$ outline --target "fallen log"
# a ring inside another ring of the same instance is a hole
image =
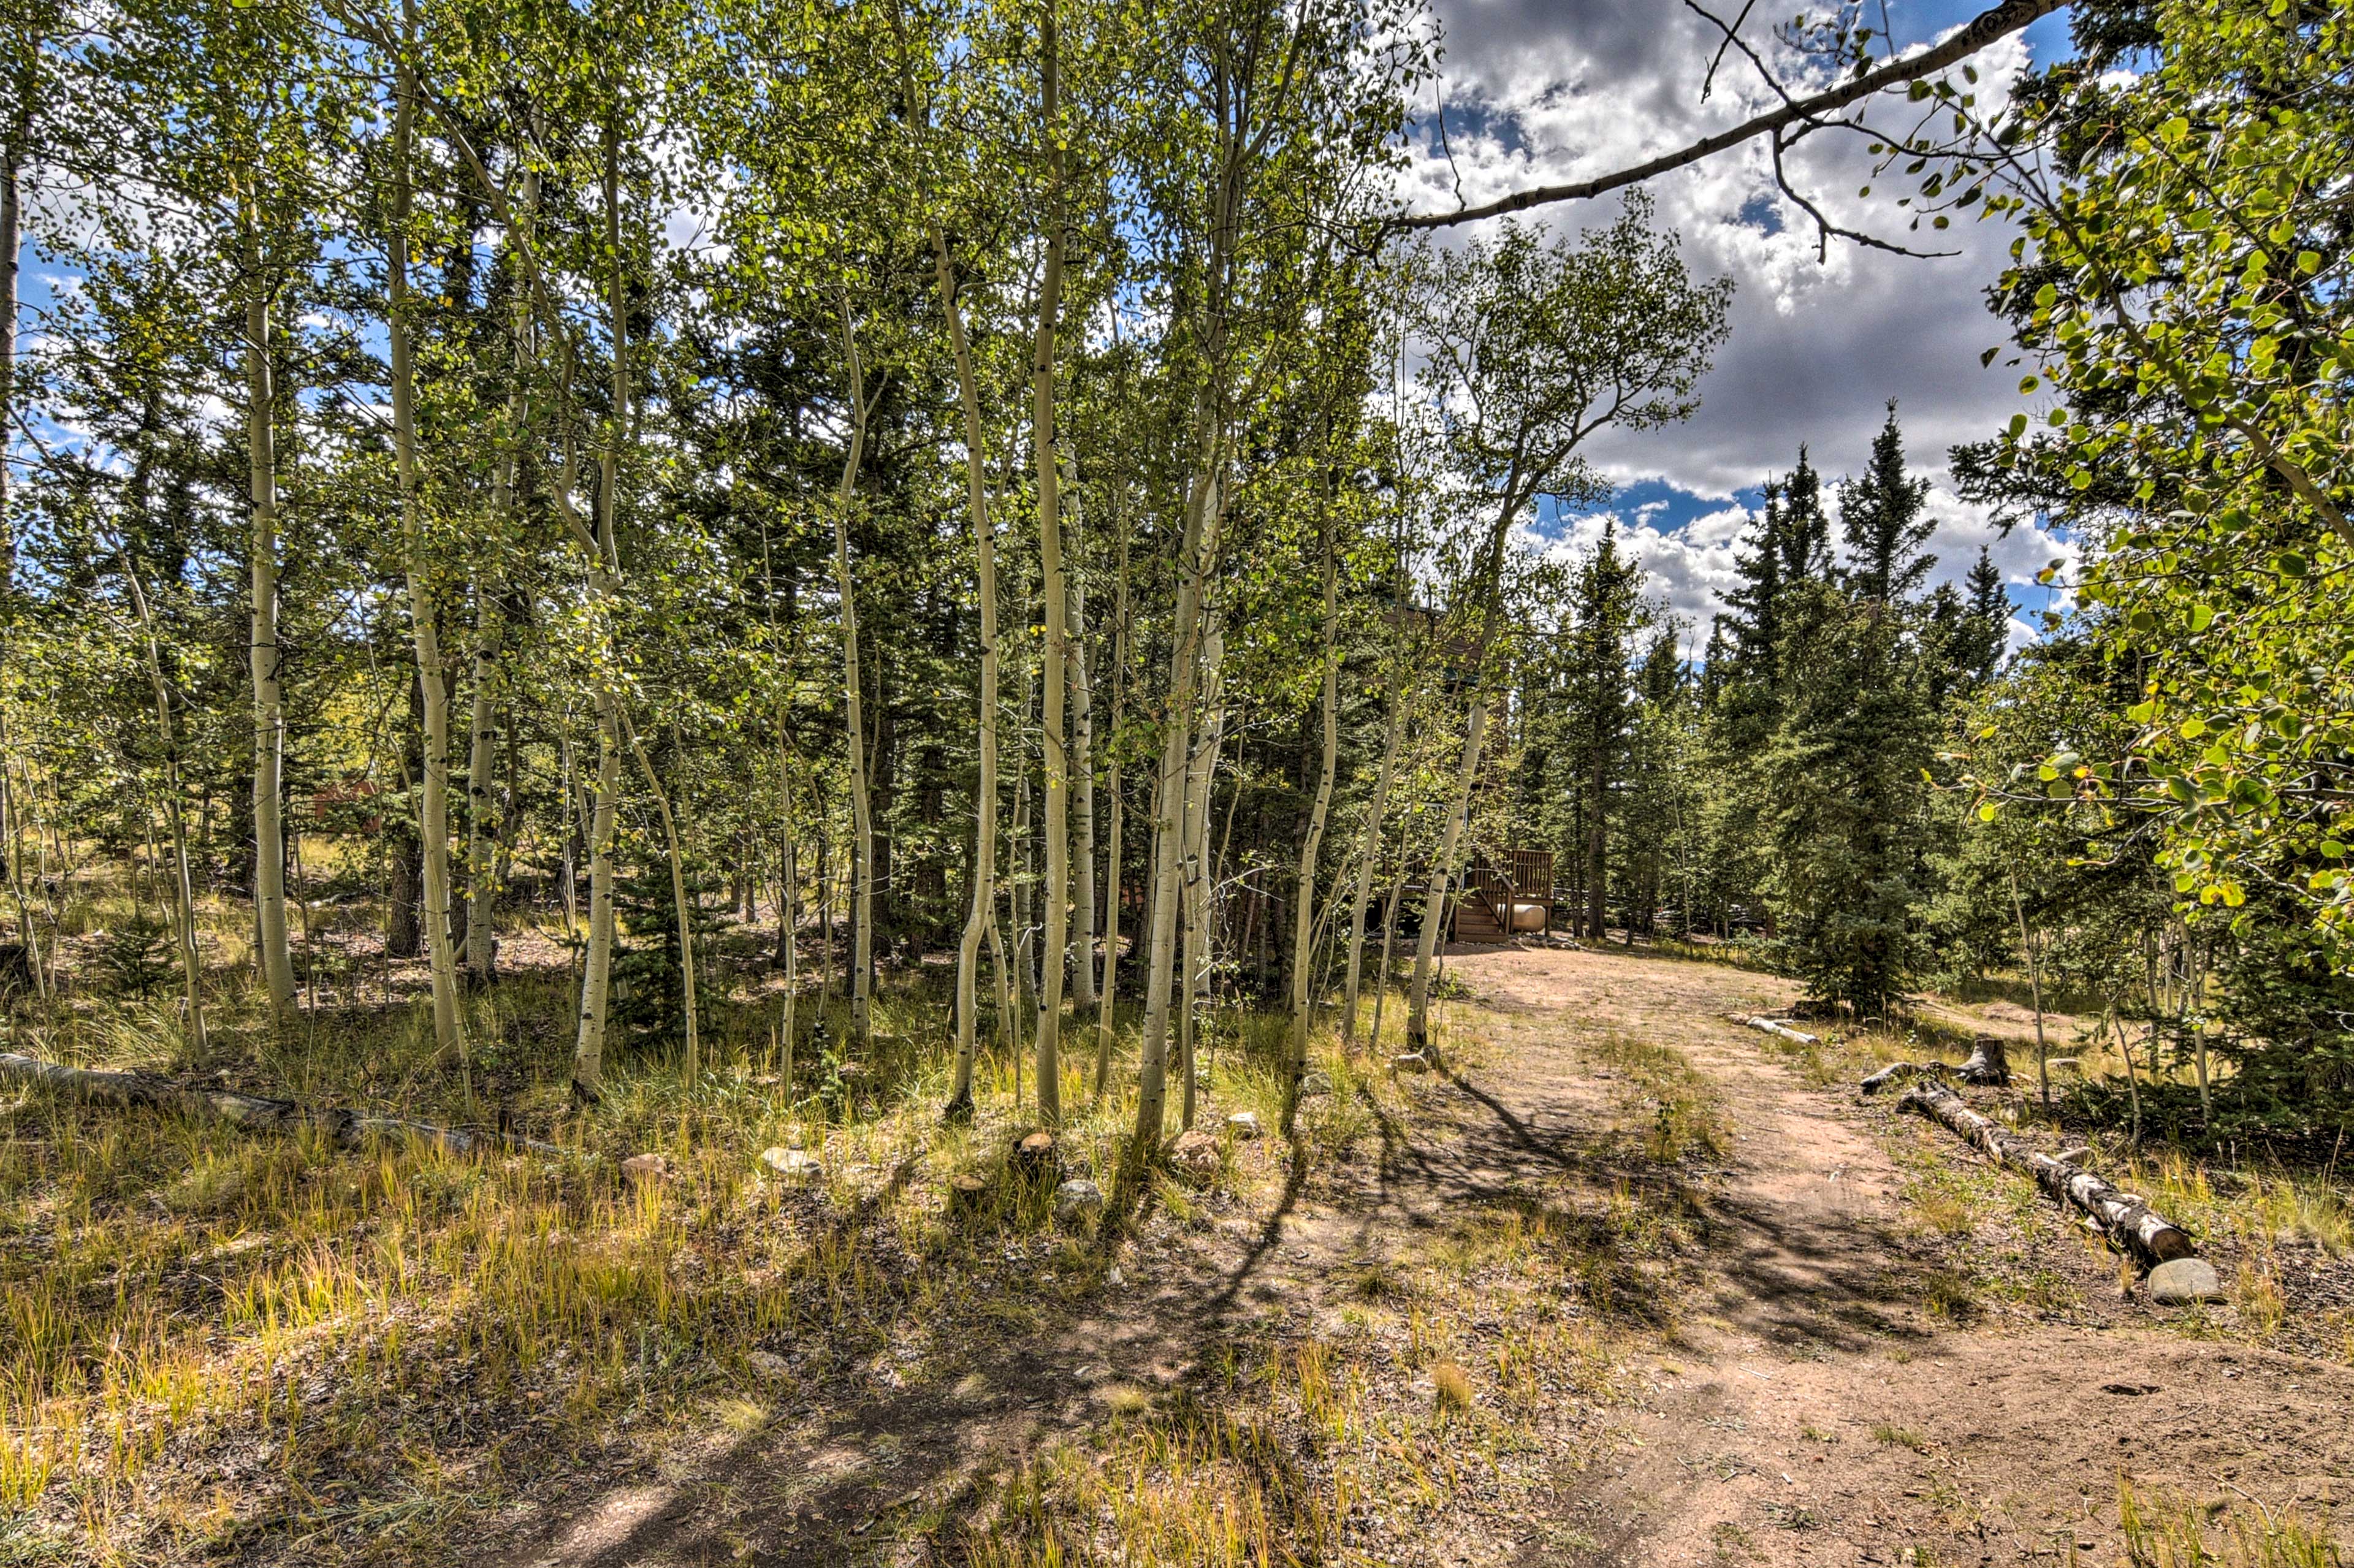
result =
[[[2055,1201],[2081,1211],[2115,1244],[2153,1265],[2192,1255],[2196,1249],[2190,1234],[2154,1212],[2142,1198],[2123,1192],[2084,1168],[2037,1150],[2024,1139],[1969,1107],[1955,1091],[1935,1081],[1916,1081],[1898,1098],[1898,1110],[1914,1109],[1936,1120],[1986,1152],[1999,1163],[2031,1173],[2042,1190]]]
[[[1861,1093],[1867,1096],[1877,1094],[1882,1089],[1923,1076],[1936,1076],[1953,1071],[1946,1064],[1933,1062],[1925,1064],[1900,1062],[1889,1065],[1861,1080],[1860,1088]]]
[[[1740,1021],[1751,1027],[1806,1044],[1819,1044],[1819,1036],[1797,1030],[1779,1021],[1763,1015],[1744,1017]]]
[[[219,1120],[245,1128],[283,1132],[313,1128],[344,1147],[359,1147],[384,1137],[419,1139],[452,1154],[470,1155],[490,1150],[557,1155],[568,1152],[558,1146],[504,1132],[445,1128],[399,1118],[368,1116],[338,1107],[304,1107],[298,1102],[218,1089],[190,1088],[137,1073],[74,1068],[13,1053],[0,1053],[0,1078],[39,1084],[101,1103],[174,1111],[195,1118]]]

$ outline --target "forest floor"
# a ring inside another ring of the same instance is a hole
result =
[[[1401,1000],[1388,996],[1378,1048],[1347,1054],[1322,1031],[1296,1139],[1278,1137],[1283,1020],[1222,1011],[1205,1023],[1201,1125],[1217,1134],[1214,1174],[1152,1177],[1109,1227],[1051,1213],[1053,1189],[1008,1160],[1035,1113],[1011,1057],[985,1057],[976,1125],[942,1127],[948,1054],[933,977],[894,975],[858,1063],[777,1061],[773,1014],[735,1004],[695,1086],[657,1054],[625,1056],[591,1116],[567,1104],[560,961],[478,994],[474,1094],[552,1149],[478,1160],[398,1139],[357,1149],[11,1089],[0,1096],[0,1564],[589,1568],[731,1563],[1238,1568],[1699,1563],[2336,1565],[2354,1510],[2354,1213],[2337,1173],[2239,1165],[2037,1126],[2192,1229],[2228,1287],[2222,1305],[2160,1309],[2120,1261],[2020,1180],[1853,1085],[1876,1060],[1966,1042],[2009,1004],[1944,1000],[1936,1027],[1800,1046],[1734,1022],[1794,1000],[1773,976],[1612,947],[1453,949],[1426,1072],[1398,1065]],[[176,1052],[163,1015],[90,1003],[79,1034],[31,1050],[447,1123],[471,1115],[412,1008],[324,1009],[277,1035],[246,1015],[206,1059]],[[1111,1181],[1133,1102],[1091,1096],[1073,1054],[1058,1174]],[[951,1177],[984,1177],[986,1202],[952,1209]]]
[[[1848,1063],[1786,1049],[1726,1017],[1789,1001],[1784,982],[1717,965],[1532,948],[1456,951],[1450,968],[1474,998],[1448,1009],[1438,1073],[1401,1078],[1397,1099],[1351,1089],[1370,1115],[1320,1159],[1286,1160],[1272,1136],[1238,1157],[1232,1190],[1155,1202],[1082,1288],[916,1342],[868,1364],[801,1368],[793,1409],[745,1408],[615,1470],[575,1469],[502,1515],[467,1556],[503,1565],[1005,1562],[1472,1563],[2338,1562],[2330,1542],[2354,1526],[2354,1379],[2347,1260],[2278,1226],[2211,1236],[2232,1305],[2161,1309],[2094,1239],[1938,1128],[1855,1097]]]

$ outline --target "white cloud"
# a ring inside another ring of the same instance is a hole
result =
[[[1643,503],[1617,516],[1622,540],[1642,558],[1668,608],[1704,628],[1734,580],[1731,560],[1746,514],[1734,498],[1790,467],[1804,442],[1828,481],[1860,467],[1889,399],[1896,398],[1912,467],[1933,477],[1939,578],[1959,578],[1983,544],[2032,609],[2045,607],[2033,574],[2066,548],[2025,530],[2006,536],[1952,493],[1944,458],[1949,446],[1991,435],[2020,405],[2012,370],[1982,368],[1978,356],[2006,335],[1982,295],[2007,262],[2011,229],[1961,217],[1949,231],[1911,230],[1893,182],[1861,198],[1872,161],[1861,138],[1819,135],[1787,158],[1791,181],[1835,223],[1955,256],[1919,260],[1833,240],[1821,261],[1813,220],[1775,188],[1766,148],[1759,142],[1651,183],[1661,222],[1677,228],[1695,272],[1735,280],[1730,338],[1701,387],[1702,409],[1690,422],[1657,431],[1606,431],[1590,450],[1600,470],[1621,485],[1656,479],[1688,495],[1727,503],[1712,510]],[[1725,57],[1705,103],[1698,91],[1716,39],[1691,12],[1646,0],[1437,0],[1447,39],[1447,162],[1433,142],[1404,175],[1404,195],[1423,209],[1482,202],[1532,184],[1561,182],[1623,167],[1734,122],[1775,101],[1737,51]],[[2017,36],[1979,57],[1980,90],[1989,106],[2030,56]],[[1608,221],[1616,207],[1607,202],[1541,209],[1537,220],[1569,228]],[[1747,32],[1772,66],[1787,74],[1797,63],[1760,23]],[[1603,525],[1601,514],[1572,522],[1556,548],[1588,542]]]

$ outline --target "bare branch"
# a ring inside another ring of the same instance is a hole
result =
[[[1565,201],[1591,199],[1680,169],[1756,138],[1797,126],[1819,122],[1829,114],[1885,90],[1925,78],[1958,62],[2059,9],[2066,0],[2000,0],[1933,48],[1898,59],[1832,90],[1803,99],[1787,101],[1782,107],[1659,157],[1588,180],[1527,189],[1483,205],[1444,213],[1400,216],[1387,221],[1391,231],[1445,228]]]

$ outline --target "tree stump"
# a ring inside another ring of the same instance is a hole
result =
[[[1981,1034],[1975,1037],[1971,1054],[1958,1070],[1964,1083],[1982,1086],[2008,1086],[2010,1077],[2002,1040],[1994,1035]]]
[[[1028,1134],[1020,1140],[1014,1150],[1013,1162],[1016,1169],[1025,1180],[1034,1181],[1052,1177],[1059,1181],[1061,1164],[1055,1135],[1040,1129]]]
[[[948,1203],[950,1213],[958,1215],[970,1215],[980,1212],[988,1206],[991,1184],[985,1176],[978,1172],[967,1171],[950,1178],[948,1190]]]

